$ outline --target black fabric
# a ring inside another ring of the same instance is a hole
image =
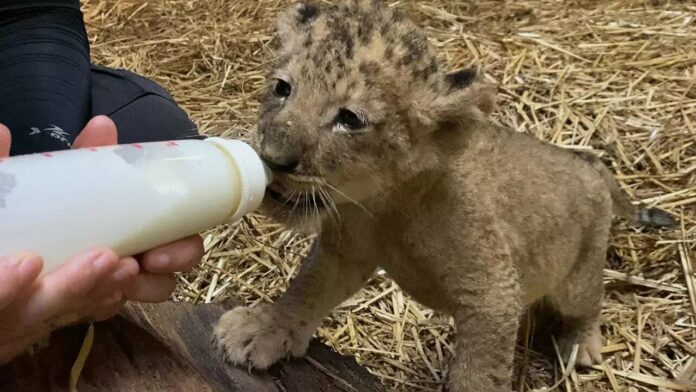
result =
[[[0,11],[14,10],[22,8],[33,8],[35,9],[39,7],[68,7],[80,11],[80,0],[0,0]]]
[[[80,0],[0,0],[0,12],[4,11],[15,10],[22,8],[31,8],[36,9],[42,7],[67,7],[80,11]]]
[[[92,70],[93,100],[93,110],[92,115],[107,115],[115,122],[119,133],[119,143],[129,143],[189,139],[202,139],[195,125],[164,88],[150,80],[125,70],[107,68],[93,65]]]
[[[13,141],[11,148],[11,155],[62,149],[70,147],[79,132],[89,119],[91,108],[91,89],[89,45],[78,0],[52,1],[25,0],[21,1],[5,0],[0,3],[0,121],[11,129]]]
[[[101,114],[109,116],[117,125],[120,143],[146,142],[200,137],[195,126],[166,90],[155,82],[125,70],[111,69],[89,64],[89,48],[78,0],[0,0],[0,122],[8,126],[12,133],[11,155],[51,151],[69,148],[90,117]]]

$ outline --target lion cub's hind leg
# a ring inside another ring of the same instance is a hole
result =
[[[598,230],[584,242],[579,257],[571,271],[561,284],[550,294],[545,297],[546,301],[560,318],[562,331],[558,341],[561,352],[565,361],[569,360],[574,345],[579,344],[577,360],[578,365],[587,367],[602,361],[601,353],[602,341],[599,318],[602,306],[603,294],[603,271],[605,262],[609,229],[609,223],[603,228]]]

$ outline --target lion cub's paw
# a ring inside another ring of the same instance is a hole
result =
[[[601,348],[602,350],[602,335],[598,323],[594,323],[590,326],[582,330],[578,330],[565,334],[559,341],[559,347],[565,361],[568,362],[573,349],[573,345],[577,343],[579,346],[576,364],[582,367],[589,367],[595,364],[600,364],[602,361]]]
[[[229,361],[235,365],[258,369],[265,369],[282,359],[289,357],[299,357],[305,354],[312,334],[301,333],[300,328],[296,327],[290,318],[279,315],[272,305],[263,305],[256,308],[238,307],[224,314],[220,320],[214,331],[216,343],[224,350],[224,354]]]

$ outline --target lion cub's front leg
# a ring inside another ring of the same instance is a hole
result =
[[[450,290],[459,294],[453,314],[457,331],[455,356],[451,364],[448,384],[450,392],[509,392],[511,388],[515,344],[521,311],[519,278],[511,262],[502,254],[490,254],[489,257],[482,257],[478,264],[481,268],[468,271],[467,278],[457,282],[449,279]]]
[[[238,307],[224,314],[221,318],[214,332],[218,345],[224,349],[225,356],[232,364],[257,369],[266,369],[282,358],[302,356],[306,351],[312,332],[307,324],[301,325],[299,321],[290,314],[285,313],[283,309],[275,305],[264,304],[255,308]]]
[[[305,354],[311,337],[323,318],[337,305],[358,290],[371,275],[375,268],[375,264],[350,261],[325,251],[320,246],[316,246],[305,261],[298,275],[291,283],[286,293],[275,303],[262,305],[256,308],[238,307],[224,314],[215,329],[214,334],[218,345],[223,348],[225,356],[234,364],[263,370],[283,358],[301,356]]]
[[[450,367],[448,392],[510,392],[513,367],[514,351],[519,320],[517,309],[514,299],[510,298],[509,303],[499,303],[496,308],[484,309],[473,309],[464,307],[455,313],[455,322],[457,331],[456,352]]]

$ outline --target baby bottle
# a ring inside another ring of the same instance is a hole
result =
[[[260,206],[271,175],[252,148],[244,142],[217,138],[203,140],[188,140],[109,146],[0,158],[0,257],[26,251],[40,254],[45,262],[43,273],[50,272],[79,253],[99,246],[113,249],[121,256],[135,255],[146,250],[214,227],[219,224],[237,221]]]

